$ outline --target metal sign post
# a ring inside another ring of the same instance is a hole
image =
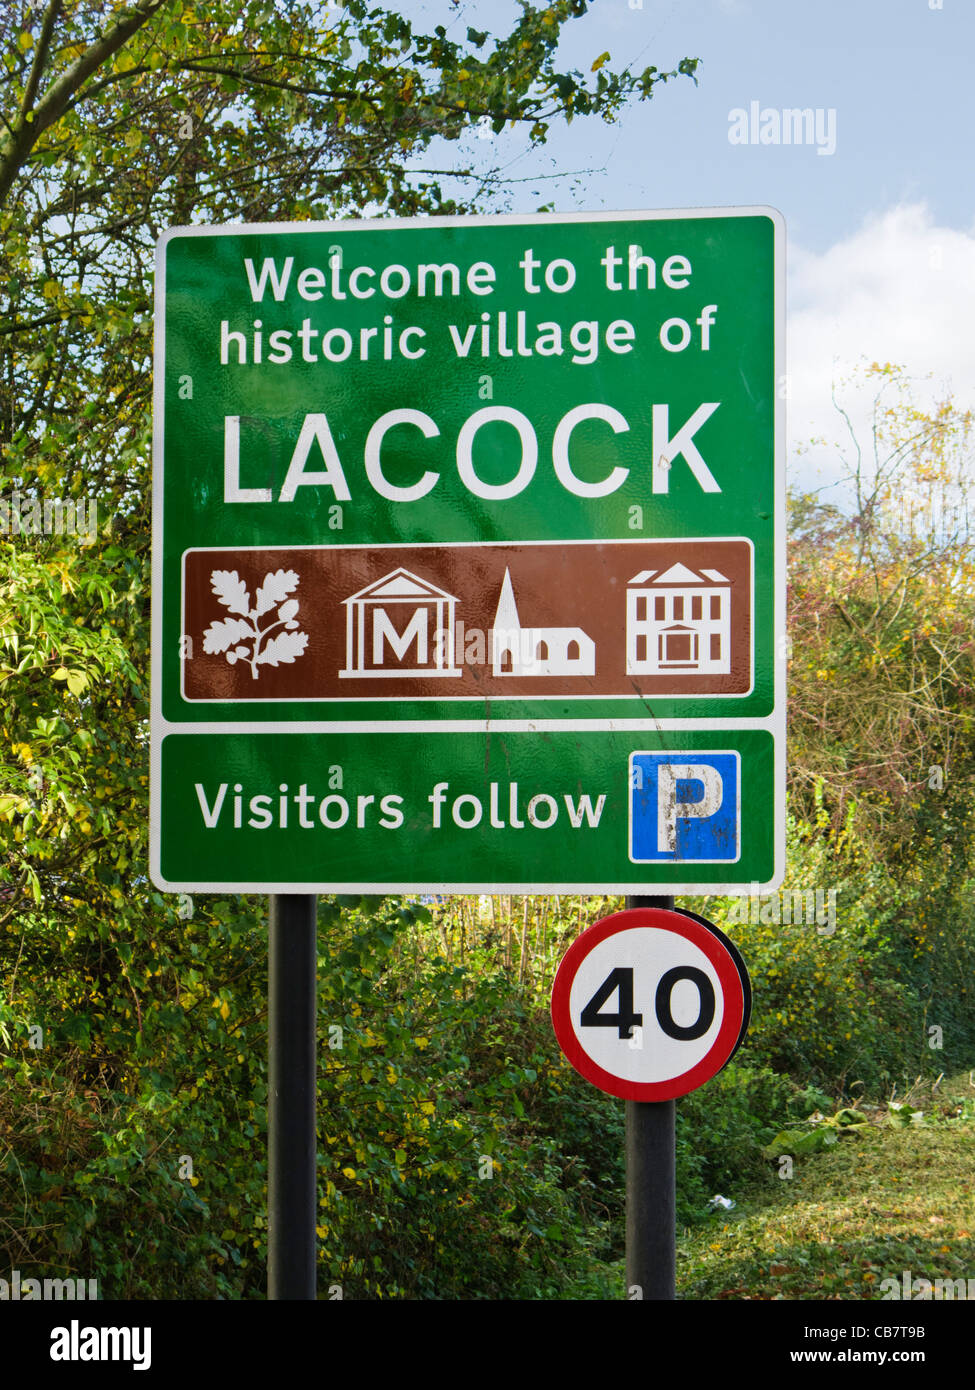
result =
[[[273,1300],[314,1300],[316,1296],[316,1069],[317,899],[316,895],[271,895],[269,921],[268,1128],[268,1297]]]
[[[675,1145],[676,1101],[670,1099],[662,1101],[625,1100],[626,1236],[626,1284],[628,1299],[674,1300],[676,1292],[676,1149]],[[647,896],[628,895],[625,899],[626,910],[643,907],[674,908],[674,897],[669,895]]]

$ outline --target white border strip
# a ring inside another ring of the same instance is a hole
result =
[[[621,733],[729,730],[758,730],[776,734],[778,729],[776,715],[766,717],[653,719],[598,718],[588,719],[451,719],[400,721],[381,720],[369,721],[275,721],[244,723],[228,721],[166,723],[160,734],[163,738],[171,734],[310,734],[347,734],[360,733],[382,735],[401,733],[483,733],[487,735],[502,732],[614,732]]]

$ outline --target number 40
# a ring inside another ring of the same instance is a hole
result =
[[[665,971],[657,985],[654,1001],[656,1019],[663,1032],[674,1040],[689,1041],[702,1037],[712,1025],[716,1004],[714,990],[710,980],[704,972],[693,966],[678,966]],[[643,1014],[633,1011],[633,968],[617,967],[612,970],[581,1011],[580,1022],[583,1027],[617,1027],[619,1039],[631,1039],[633,1027],[643,1025]],[[672,995],[675,985],[682,980],[688,980],[697,987],[699,998],[699,1011],[697,1020],[686,1027],[677,1023],[672,1013]],[[602,1007],[615,992],[618,996],[618,1008],[616,1013],[603,1012]]]

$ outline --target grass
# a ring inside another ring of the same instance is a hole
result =
[[[923,1123],[894,1129],[887,1122],[887,1107],[862,1107],[872,1122],[867,1130],[845,1136],[829,1150],[795,1159],[792,1178],[779,1179],[777,1165],[769,1163],[769,1175],[752,1189],[735,1195],[739,1204],[733,1212],[716,1214],[710,1223],[678,1234],[678,1298],[690,1300],[725,1299],[878,1299],[891,1291],[881,1287],[883,1279],[901,1280],[904,1269],[914,1278],[975,1279],[975,1092],[966,1073],[911,1096],[911,1104],[924,1110]]]

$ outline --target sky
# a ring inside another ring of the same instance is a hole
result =
[[[589,14],[565,27],[561,63],[584,72],[608,49],[612,67],[673,69],[684,55],[700,59],[696,84],[684,76],[656,88],[652,101],[632,104],[614,126],[591,118],[554,131],[544,147],[532,154],[520,132],[490,138],[491,151],[513,180],[503,209],[527,213],[551,202],[557,212],[773,205],[784,215],[787,234],[787,449],[790,482],[842,503],[838,481],[849,458],[849,433],[833,402],[843,404],[860,439],[868,439],[874,387],[861,374],[868,361],[902,364],[922,406],[952,393],[960,407],[975,407],[975,152],[973,141],[975,13],[971,0],[735,0],[593,0]],[[499,34],[518,17],[517,6],[504,0],[401,0],[398,9],[424,28],[441,22],[460,41],[469,26]],[[734,143],[730,136],[742,133],[734,111],[751,113],[755,102],[759,111],[808,107],[818,119],[809,144]]]

